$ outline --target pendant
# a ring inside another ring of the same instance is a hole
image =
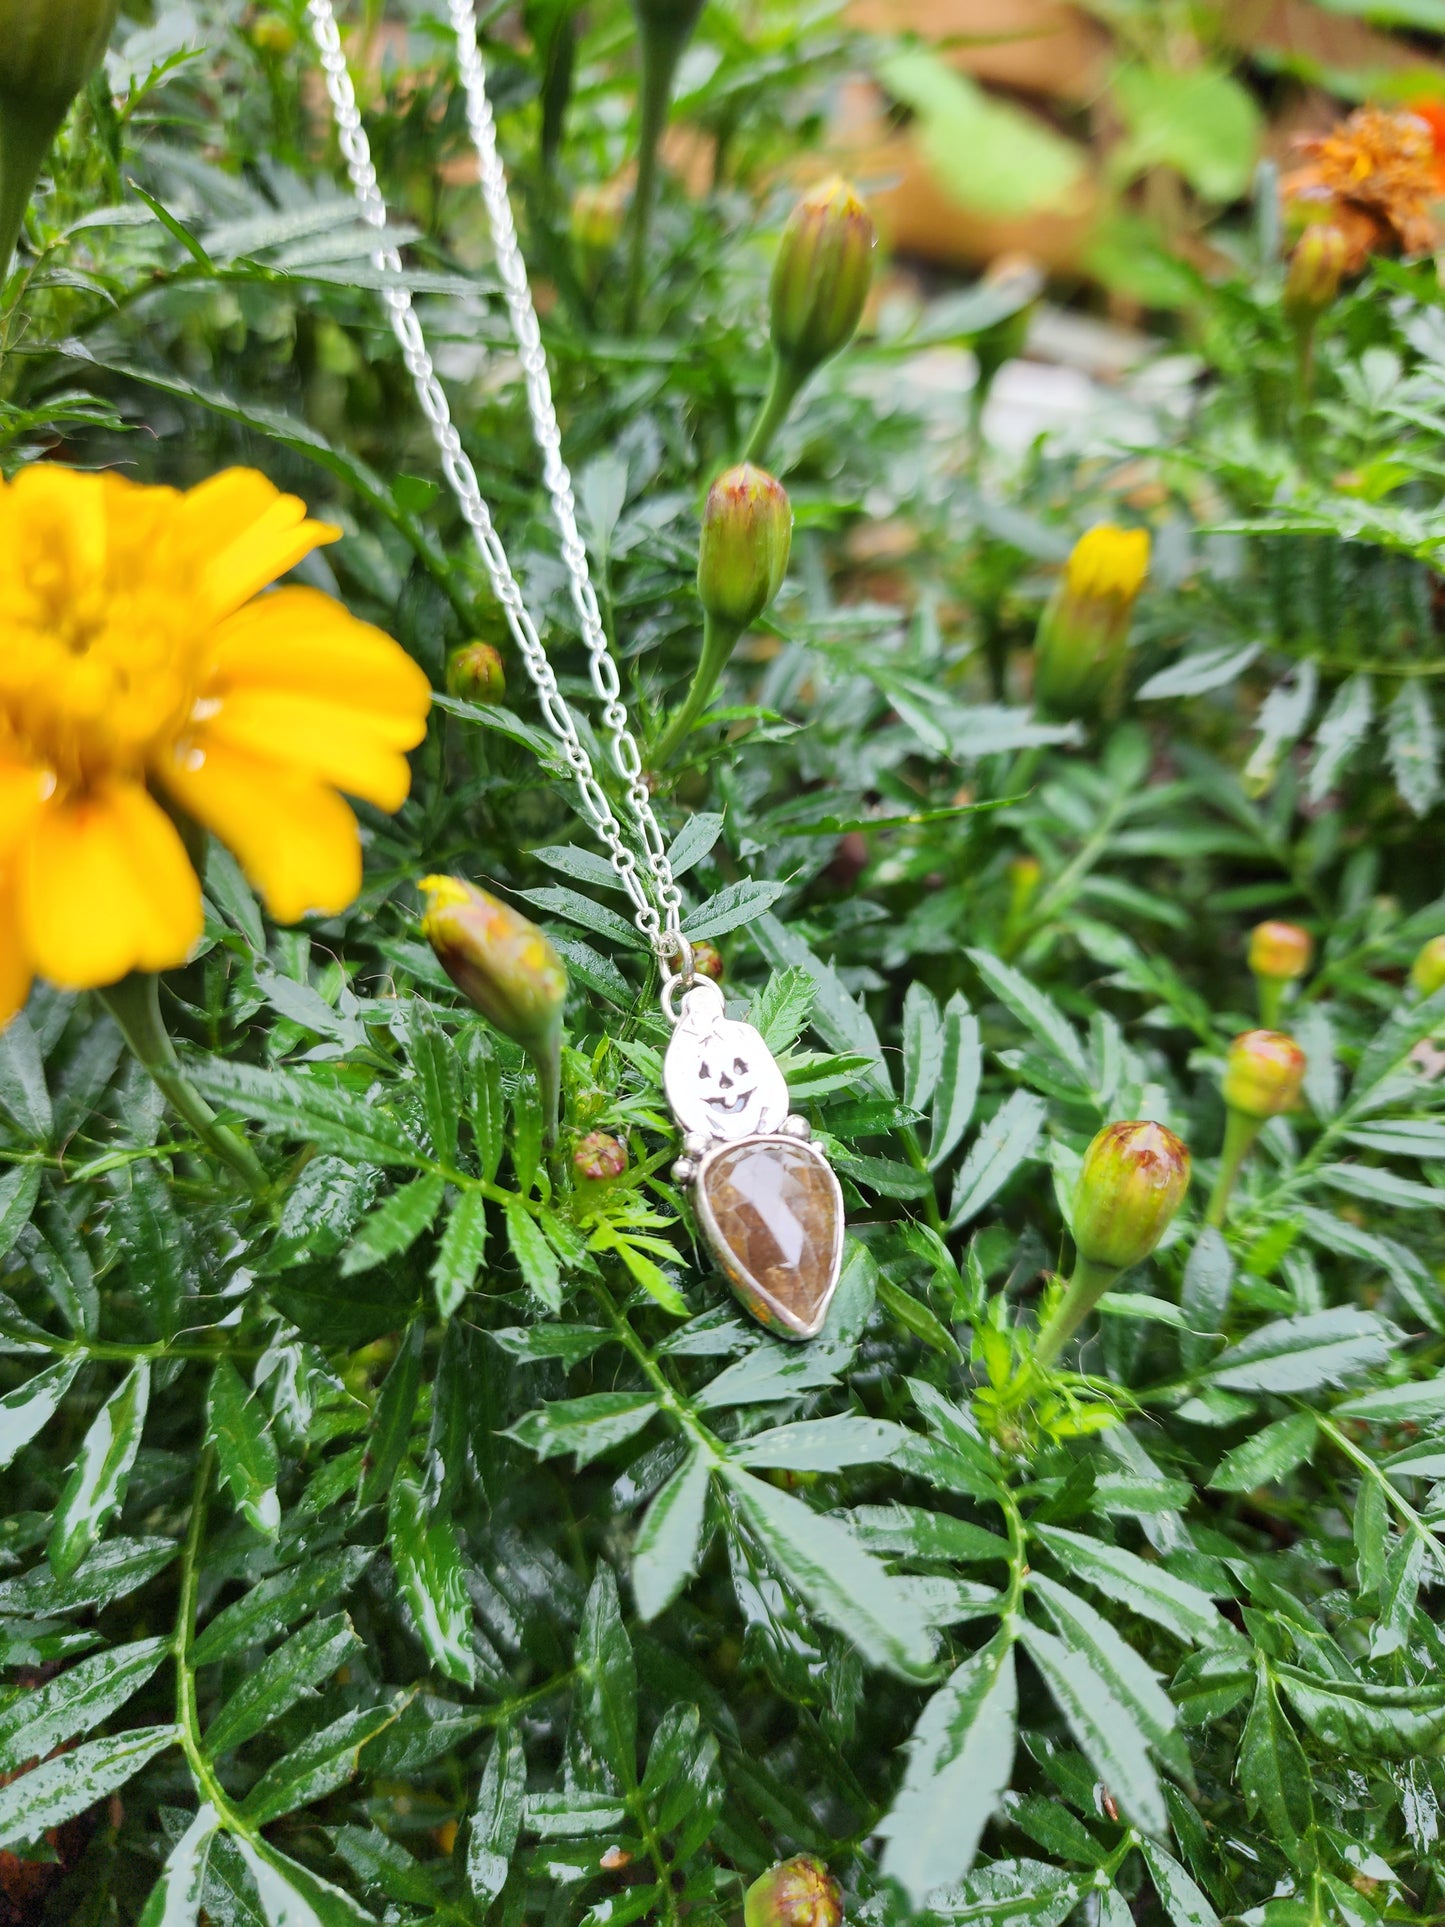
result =
[[[683,1133],[683,1154],[673,1168],[678,1182],[690,1185],[697,1222],[707,1246],[744,1306],[764,1325],[794,1339],[809,1340],[822,1328],[841,1270],[844,1212],[840,1184],[802,1117],[789,1113],[788,1087],[775,1059],[754,1026],[727,1018],[722,991],[708,978],[695,978],[680,996],[680,1013],[664,1061],[664,1087],[669,1105]]]

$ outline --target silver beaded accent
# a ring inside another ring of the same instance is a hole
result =
[[[577,523],[571,479],[564,460],[543,345],[516,235],[475,28],[472,0],[448,0],[471,135],[477,150],[481,189],[524,375],[529,412],[603,722],[611,763],[622,783],[647,875],[647,881],[591,763],[495,528],[472,462],[464,450],[404,281],[404,268],[395,248],[378,247],[372,263],[390,279],[381,296],[439,453],[443,472],[473,536],[552,733],[576,781],[581,812],[596,831],[634,908],[634,921],[660,959],[681,954],[681,893],[673,877],[621,691],[618,670],[608,644]],[[386,211],[330,0],[308,0],[308,11],[347,169],[363,219],[374,229],[385,229]]]

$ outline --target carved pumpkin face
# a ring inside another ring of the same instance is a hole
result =
[[[731,1141],[778,1130],[788,1112],[787,1086],[770,1051],[754,1026],[727,1018],[722,994],[713,983],[701,979],[684,994],[681,1017],[668,1049],[663,1074],[669,1103],[683,1131]]]

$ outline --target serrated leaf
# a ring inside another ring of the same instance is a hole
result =
[[[649,1393],[598,1393],[545,1405],[526,1415],[511,1428],[509,1434],[544,1459],[574,1453],[578,1466],[588,1463],[641,1430],[657,1411],[657,1400]]]
[[[421,1486],[409,1475],[400,1475],[393,1484],[388,1512],[388,1544],[398,1583],[422,1643],[433,1665],[447,1677],[467,1686],[475,1680],[476,1664],[471,1645],[471,1604],[467,1593],[463,1564],[451,1518],[443,1509],[427,1505]]]
[[[1144,1838],[1141,1848],[1158,1896],[1174,1927],[1219,1927],[1218,1916],[1207,1898],[1183,1866],[1154,1841]]]
[[[838,1416],[797,1422],[752,1435],[730,1453],[735,1462],[754,1469],[782,1469],[799,1472],[832,1472],[856,1465],[886,1463],[910,1435],[893,1422],[850,1416]]]
[[[0,1108],[12,1121],[27,1140],[39,1146],[48,1143],[55,1122],[39,1044],[25,1011],[15,1013],[0,1035]]]
[[[1016,1742],[1017,1692],[1012,1641],[1001,1634],[958,1668],[928,1702],[913,1731],[903,1783],[878,1830],[888,1842],[882,1861],[882,1873],[899,1881],[916,1908],[935,1889],[963,1878],[972,1866],[982,1831],[1011,1777]]]
[[[168,1856],[160,1878],[152,1889],[140,1917],[138,1927],[196,1927],[205,1886],[210,1848],[221,1823],[215,1810],[208,1802],[203,1804]]]
[[[17,1165],[0,1179],[0,1259],[8,1255],[20,1233],[31,1218],[41,1188],[41,1170],[38,1164]]]
[[[509,1197],[504,1208],[504,1214],[509,1244],[526,1284],[550,1311],[559,1311],[562,1302],[561,1277],[558,1261],[540,1228],[519,1199]]]
[[[692,940],[710,939],[754,922],[786,893],[790,886],[782,881],[744,880],[727,886],[688,915],[682,923],[683,934]]]
[[[1350,1306],[1270,1322],[1223,1352],[1206,1373],[1210,1382],[1240,1392],[1298,1393],[1345,1380],[1385,1361],[1391,1352],[1394,1328],[1370,1313]]]
[[[957,1175],[949,1215],[949,1229],[955,1229],[971,1220],[996,1194],[1033,1151],[1048,1110],[1044,1100],[1028,1091],[1014,1091],[975,1139]]]
[[[456,1312],[473,1286],[485,1253],[488,1230],[486,1211],[487,1200],[481,1190],[467,1190],[460,1195],[450,1209],[430,1272],[439,1315],[446,1321]]]
[[[651,1500],[634,1540],[631,1577],[638,1614],[645,1622],[654,1619],[674,1601],[697,1568],[711,1468],[708,1458],[697,1447]]]
[[[983,949],[969,949],[966,954],[987,985],[1050,1056],[1056,1060],[1086,1092],[1091,1086],[1091,1075],[1085,1051],[1076,1031],[1054,1002],[1014,968]]]
[[[1122,1548],[1061,1527],[1039,1524],[1031,1526],[1031,1533],[1074,1575],[1122,1605],[1162,1626],[1187,1644],[1216,1644],[1236,1637],[1206,1592]]]
[[[83,1361],[79,1354],[59,1360],[0,1399],[0,1470],[8,1466],[19,1451],[49,1423],[73,1383]]]
[[[263,1826],[302,1806],[323,1798],[357,1775],[361,1748],[396,1718],[396,1705],[363,1707],[344,1714],[319,1731],[289,1746],[283,1758],[261,1775],[249,1791],[241,1808],[245,1818],[254,1827]]]
[[[170,1726],[149,1726],[89,1742],[35,1767],[0,1789],[0,1851],[12,1850],[45,1834],[118,1790],[164,1748],[176,1742],[176,1730]]]
[[[234,1842],[250,1873],[268,1927],[375,1927],[374,1919],[341,1890],[290,1859],[262,1838],[252,1840],[239,1835]]]
[[[276,1447],[259,1400],[247,1391],[230,1360],[221,1359],[212,1373],[207,1400],[207,1435],[216,1447],[219,1478],[230,1490],[240,1512],[256,1530],[270,1536],[278,1530],[281,1514],[276,1488],[280,1471]]]
[[[1226,1454],[1209,1481],[1210,1488],[1231,1492],[1249,1492],[1284,1477],[1310,1456],[1316,1441],[1318,1429],[1314,1413],[1298,1412],[1287,1416],[1265,1427]]]
[[[1262,645],[1253,643],[1243,645],[1225,644],[1191,651],[1147,679],[1136,692],[1137,700],[1148,701],[1200,695],[1234,682],[1259,655]]]
[[[1374,712],[1373,689],[1368,675],[1356,674],[1341,684],[1316,732],[1316,748],[1308,779],[1307,796],[1312,806],[1321,803],[1355,752],[1368,735]]]
[[[264,1730],[293,1705],[333,1676],[360,1643],[347,1615],[343,1613],[308,1622],[248,1674],[212,1718],[204,1734],[204,1748],[212,1759],[232,1750]]]
[[[432,1222],[440,1208],[445,1190],[445,1179],[438,1174],[426,1174],[403,1185],[363,1219],[340,1261],[341,1276],[353,1276],[406,1251]]]
[[[869,1085],[885,1095],[893,1095],[892,1083],[874,1025],[860,1002],[848,993],[834,967],[818,958],[806,943],[769,913],[760,917],[753,934],[760,949],[774,969],[801,968],[815,985],[816,997],[813,1024],[819,1035],[835,1052],[861,1054],[870,1061]]]
[[[1154,1672],[1111,1623],[1082,1598],[1042,1574],[1032,1574],[1029,1588],[1043,1603],[1058,1637],[1069,1650],[1078,1652],[1096,1672],[1117,1700],[1129,1710],[1152,1749],[1175,1771],[1188,1778],[1190,1757],[1177,1730],[1177,1712]]]
[[[411,1006],[409,1055],[420,1086],[427,1129],[437,1161],[450,1165],[455,1163],[461,1102],[461,1065],[454,1045],[426,1004],[415,1000]]]
[[[383,1165],[418,1165],[424,1160],[421,1149],[386,1111],[316,1076],[270,1070],[211,1057],[190,1067],[191,1080],[220,1108],[236,1110],[292,1139],[311,1139],[320,1148],[352,1161]]]
[[[1180,1340],[1180,1358],[1187,1370],[1195,1370],[1214,1352],[1229,1304],[1233,1275],[1233,1260],[1224,1237],[1215,1227],[1206,1226],[1199,1234],[1186,1265],[1181,1295],[1181,1308],[1186,1329]]]
[[[1290,1860],[1299,1865],[1304,1841],[1314,1822],[1310,1767],[1298,1740],[1279,1707],[1272,1683],[1261,1659],[1255,1694],[1242,1736],[1237,1768],[1238,1782],[1250,1814],[1258,1816]]]
[[[304,1560],[289,1569],[271,1575],[250,1588],[242,1597],[216,1615],[197,1637],[190,1654],[195,1665],[204,1665],[269,1641],[277,1633],[349,1589],[374,1556],[370,1547],[352,1547]]]
[[[1311,658],[1298,662],[1293,673],[1272,688],[1261,706],[1256,722],[1259,739],[1244,768],[1243,781],[1252,794],[1260,794],[1272,784],[1283,756],[1304,733],[1314,708],[1318,690],[1318,669]]]
[[[485,1903],[497,1898],[506,1882],[509,1864],[519,1836],[526,1785],[526,1763],[521,1737],[509,1727],[501,1729],[490,1754],[469,1826],[466,1856],[466,1876],[472,1895]]]
[[[103,1722],[126,1703],[155,1672],[171,1646],[164,1638],[145,1640],[99,1653],[81,1661],[0,1709],[0,1774],[15,1774],[30,1761],[43,1758]]]
[[[579,1714],[593,1754],[613,1776],[613,1783],[629,1790],[636,1785],[637,1707],[637,1673],[632,1647],[621,1618],[616,1579],[609,1565],[599,1562],[586,1602],[575,1658],[582,1682],[579,1687]]]
[[[59,1500],[47,1546],[47,1557],[58,1580],[72,1576],[122,1503],[143,1430],[149,1397],[150,1369],[148,1360],[139,1360],[92,1422]]]
[[[1445,1685],[1380,1685],[1345,1679],[1317,1677],[1301,1668],[1281,1663],[1274,1666],[1275,1677],[1302,1723],[1325,1744],[1350,1759],[1405,1759],[1437,1756],[1445,1739]]]
[[[926,1111],[937,1085],[943,1060],[943,1019],[936,1000],[926,986],[916,980],[911,982],[905,995],[903,1009],[903,1044],[904,1060],[903,1103],[908,1110]]]
[[[982,1070],[982,1056],[979,1025],[961,992],[954,992],[944,1009],[940,1064],[933,1096],[929,1167],[935,1169],[956,1149],[973,1117]]]
[[[848,1638],[868,1662],[912,1678],[928,1663],[933,1648],[926,1621],[912,1597],[841,1523],[738,1467],[724,1465],[722,1472],[770,1565],[779,1571],[816,1615]]]
[[[1417,817],[1425,814],[1440,793],[1439,742],[1430,696],[1425,685],[1419,680],[1406,678],[1385,717],[1388,760],[1400,795]]]
[[[417,1318],[408,1326],[392,1364],[382,1384],[372,1415],[366,1469],[359,1494],[362,1507],[385,1500],[408,1447],[420,1391],[422,1358],[426,1334],[424,1322]]]
[[[1019,1635],[1061,1712],[1075,1740],[1127,1816],[1145,1831],[1162,1834],[1168,1822],[1157,1776],[1149,1760],[1146,1740],[1131,1710],[1120,1701],[1085,1649],[1068,1647],[1062,1640],[1025,1621]]]

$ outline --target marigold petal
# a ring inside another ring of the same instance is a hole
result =
[[[281,491],[257,470],[231,469],[214,476],[186,494],[180,512],[183,535],[204,558],[204,593],[213,620],[231,614],[317,547],[339,539],[340,531],[329,525],[308,519],[304,502]]]
[[[222,744],[275,762],[367,800],[388,811],[398,810],[409,792],[411,771],[394,738],[413,741],[412,727],[404,716],[398,723],[380,715],[341,708],[332,700],[264,690],[239,690],[222,699],[219,713],[199,730],[194,741],[201,751]]]
[[[292,923],[310,913],[332,914],[353,902],[362,884],[360,840],[355,817],[340,796],[319,782],[230,745],[212,741],[185,758],[178,757],[156,773],[181,806],[212,831],[235,853],[275,919]]]
[[[182,963],[203,930],[200,887],[174,824],[138,783],[115,783],[91,793],[54,802],[40,812],[17,858],[19,916],[23,941],[36,972],[62,988],[84,989],[113,983],[133,969],[160,970]]]
[[[8,878],[0,881],[0,1031],[24,1007],[31,986],[32,971],[19,927],[13,882]]]
[[[218,694],[229,688],[261,687],[324,695],[354,708],[383,710],[395,719],[409,719],[413,733],[393,739],[403,748],[421,741],[432,694],[428,677],[404,650],[383,632],[354,618],[334,599],[313,588],[288,586],[253,601],[219,625],[210,644],[211,672],[207,688]]]
[[[28,831],[42,806],[47,789],[54,785],[49,773],[29,763],[0,761],[0,858],[12,851]]]

